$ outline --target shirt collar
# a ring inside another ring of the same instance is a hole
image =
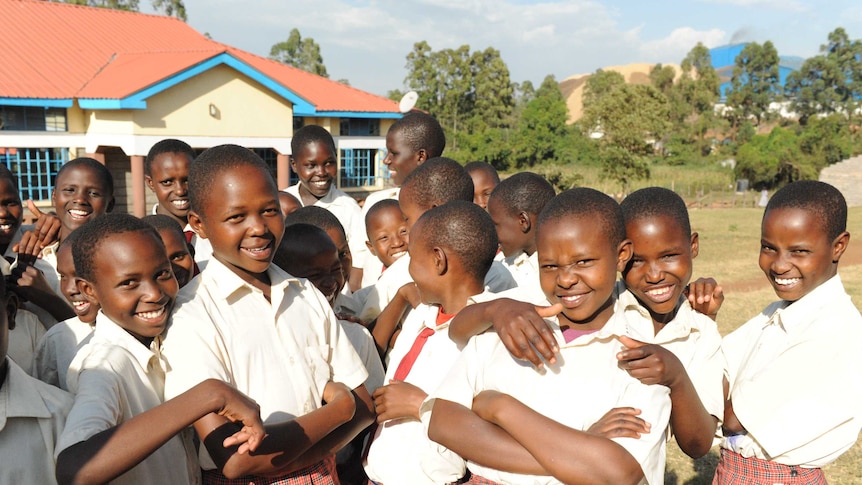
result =
[[[205,269],[200,272],[201,283],[209,288],[218,296],[223,299],[227,299],[237,292],[244,290],[254,292],[260,292],[260,290],[249,283],[245,281],[218,259],[214,257],[209,260]],[[301,285],[300,279],[288,274],[276,265],[270,264],[267,271],[273,289],[285,287],[291,284]]]
[[[839,300],[848,298],[839,275],[836,275],[817,287],[795,302],[783,302],[766,324],[776,324],[782,327],[787,333],[803,329],[806,323],[814,322],[818,316],[823,313],[824,308],[834,306]]]
[[[652,317],[647,308],[628,290],[624,286],[623,282],[618,282],[619,287],[614,291],[622,290],[618,293],[616,310],[622,312],[627,330],[627,335],[637,340],[652,343],[660,344],[669,342],[689,336],[692,332],[701,330],[694,322],[694,312],[687,299],[683,298],[678,307],[674,318],[669,322],[656,334]]]
[[[556,318],[546,319],[554,333],[560,348],[583,346],[587,345],[597,340],[603,340],[612,339],[629,334],[625,320],[618,311],[614,311],[610,318],[602,328],[592,333],[578,337],[570,342],[566,342],[563,336],[562,331]]]
[[[159,357],[161,352],[162,340],[162,335],[156,336],[148,348],[135,337],[108,317],[100,310],[97,317],[97,324],[94,331],[92,343],[105,343],[119,346],[125,349],[131,353],[142,368],[147,369],[153,357]]]
[[[7,355],[6,362],[8,370],[5,381],[0,389],[0,430],[4,429],[7,418],[51,418],[51,413],[37,387],[35,379],[29,376],[15,363]]]

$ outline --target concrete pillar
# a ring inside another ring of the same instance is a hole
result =
[[[92,158],[98,161],[104,166],[106,162],[104,153],[101,153],[97,152],[95,153],[87,153],[85,156]]]
[[[281,153],[277,153],[276,165],[277,167],[277,186],[280,190],[284,190],[289,186],[290,174],[289,156]]]
[[[146,215],[145,200],[144,156],[134,155],[130,157],[131,161],[132,189],[133,214],[137,217],[142,217]]]

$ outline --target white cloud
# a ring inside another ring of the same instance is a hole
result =
[[[706,3],[721,4],[739,7],[751,7],[800,12],[809,10],[809,7],[805,5],[799,0],[700,0],[701,2]]]
[[[641,44],[640,51],[648,61],[661,61],[678,63],[699,41],[709,48],[723,44],[728,36],[722,29],[712,29],[704,31],[699,31],[689,27],[681,27],[675,29],[665,38],[648,41]]]

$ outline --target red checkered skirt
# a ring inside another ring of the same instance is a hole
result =
[[[217,470],[203,470],[202,475],[204,485],[340,485],[336,470],[335,456],[332,455],[313,465],[281,477],[268,477],[248,476],[235,479],[228,479]]]
[[[483,477],[475,474],[471,474],[470,479],[462,483],[466,484],[477,485],[502,485],[498,483]]]
[[[788,485],[828,485],[821,468],[806,468],[785,465],[753,457],[746,458],[735,452],[725,449],[721,449],[721,456],[713,480],[712,485],[773,485],[777,484]]]

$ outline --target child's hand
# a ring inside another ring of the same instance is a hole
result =
[[[505,404],[506,399],[510,397],[506,394],[491,390],[486,390],[480,392],[473,400],[471,408],[474,413],[484,420],[491,422],[495,422],[495,417],[499,408]]]
[[[337,313],[336,316],[337,319],[346,321],[361,325],[362,326],[367,328],[368,324],[362,320],[358,316],[342,313]]]
[[[396,296],[401,298],[408,303],[414,309],[421,304],[421,300],[416,283],[411,282],[404,285],[397,290]]]
[[[499,337],[509,352],[516,358],[529,361],[538,368],[542,368],[544,364],[542,359],[552,364],[556,363],[555,355],[559,350],[555,336],[544,319],[555,316],[562,311],[562,305],[558,303],[549,307],[541,307],[510,299],[500,299],[495,302],[491,319],[493,326]]]
[[[714,320],[724,300],[723,288],[712,278],[699,278],[695,281],[690,283],[686,290],[686,295],[693,309],[698,312],[708,316]]]
[[[638,416],[642,412],[638,409],[627,407],[610,409],[602,418],[588,429],[588,432],[597,435],[610,439],[619,437],[640,438],[642,434],[649,434],[651,425]]]
[[[643,343],[625,336],[620,336],[619,341],[628,348],[618,353],[617,357],[620,362],[620,367],[625,370],[633,377],[648,385],[660,384],[672,389],[679,381],[679,376],[686,373],[680,361],[673,353],[658,345]]]
[[[9,288],[24,300],[31,301],[41,293],[43,295],[51,295],[55,293],[48,283],[41,271],[32,266],[28,265],[23,267],[17,266],[13,272],[13,277],[17,276],[16,286]]]
[[[28,210],[36,217],[36,222],[33,230],[26,233],[32,233],[33,240],[32,245],[27,249],[26,253],[38,257],[43,248],[52,244],[57,241],[62,224],[57,216],[53,214],[41,212],[32,200],[27,200]],[[23,236],[21,241],[13,247],[13,251],[21,253],[25,252],[20,249],[25,243]]]
[[[242,423],[241,429],[223,441],[223,447],[238,446],[238,453],[242,454],[255,451],[263,440],[266,434],[260,415],[260,407],[256,402],[239,391],[219,381],[223,403],[216,413],[236,423]]]
[[[381,424],[389,420],[403,418],[409,418],[419,420],[419,410],[422,403],[427,397],[426,393],[416,386],[402,381],[398,381],[390,380],[389,384],[376,389],[372,396],[377,414],[377,422]]]

